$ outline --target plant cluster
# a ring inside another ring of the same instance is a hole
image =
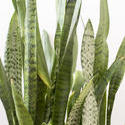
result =
[[[78,50],[77,29],[82,2],[81,0],[56,0],[57,25],[54,42],[54,49],[51,45],[51,43],[49,36],[45,30],[42,33],[42,37],[40,34],[37,12],[36,0],[12,0],[15,9],[10,23],[6,45],[4,67],[0,59],[0,98],[4,106],[8,119],[9,125],[80,125],[111,125],[111,117],[115,96],[125,72],[125,37],[117,54],[116,58],[112,65],[108,68],[108,51],[107,38],[109,30],[109,16],[107,0],[100,0],[100,19],[98,29],[95,37],[94,35],[94,31],[90,18],[85,26],[81,48],[81,64],[82,68],[81,71],[77,71],[76,64],[77,60]],[[24,79],[24,89],[22,89],[22,76]],[[109,84],[109,90],[107,87]]]

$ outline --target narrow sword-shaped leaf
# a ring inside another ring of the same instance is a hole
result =
[[[36,33],[36,25],[37,21],[36,12],[36,0],[26,0],[26,20],[25,29],[26,27],[25,34],[25,46],[24,69],[24,97],[25,105],[27,108],[32,117],[33,121],[35,120],[36,110],[37,91],[37,50]]]
[[[30,114],[29,113],[24,105],[23,101],[21,97],[16,90],[13,79],[11,79],[11,83],[12,93],[14,101],[16,112],[19,123],[19,125],[33,125],[33,121]]]
[[[103,77],[100,78],[97,85],[95,87],[95,93],[97,100],[98,104],[100,105],[102,101],[104,94],[106,90],[106,88],[108,84],[108,83],[111,79],[114,73],[116,72],[117,68],[119,68],[124,61],[125,61],[125,57],[122,57],[117,60],[115,61],[114,62],[110,67],[104,74]]]
[[[43,29],[42,35],[42,39],[43,49],[44,51],[47,64],[49,75],[51,76],[52,69],[54,60],[54,54],[55,54],[51,44],[51,41],[50,41],[48,33],[44,30]]]
[[[67,0],[56,0],[56,9],[57,17],[57,21],[62,31],[62,29],[63,25],[65,16],[65,12],[66,8]]]
[[[11,86],[9,82],[8,84],[8,82],[5,72],[4,68],[2,64],[1,59],[0,60],[0,98],[2,102],[6,112],[9,124],[12,125],[14,125],[13,116],[13,108],[14,106],[12,102],[13,102],[11,90]]]
[[[94,68],[95,46],[94,33],[92,24],[90,20],[89,20],[86,26],[85,31],[83,36],[81,52],[81,61],[83,73],[84,79],[85,77],[85,82],[88,82],[94,75]],[[99,116],[98,111],[99,113],[96,99],[94,92],[94,86],[93,86],[88,94],[85,100],[82,110],[83,110],[82,119],[82,124],[85,125],[92,125],[90,124],[97,125],[98,123],[98,118]]]
[[[98,30],[96,35],[95,44],[95,54],[94,69],[94,73],[95,75],[98,71],[99,75],[101,75],[101,77],[106,70],[107,70],[108,64],[108,47],[107,42],[106,42],[109,31],[109,18],[108,5],[107,0],[100,0],[100,18]],[[106,108],[106,105],[103,104],[101,105],[105,107],[101,107],[100,112],[101,116],[100,114],[101,117],[99,119],[100,125],[105,125],[105,118],[102,118],[105,117],[105,112],[106,111],[102,110]],[[106,101],[107,100],[106,97],[105,95],[103,98],[105,101],[101,101],[106,104],[105,100]],[[103,117],[102,116],[103,114]]]
[[[65,48],[66,46],[69,33],[71,24],[72,23],[72,19],[75,7],[76,1],[77,0],[70,0],[67,2],[65,15],[64,24],[62,30],[61,38],[60,47],[60,61],[61,61],[63,54],[64,56]]]
[[[120,67],[117,68],[113,75],[109,85],[109,90],[108,99],[107,114],[107,125],[111,125],[111,116],[114,103],[115,97],[116,94],[119,88],[121,82],[123,78],[125,71],[125,62],[123,62]],[[125,57],[125,38],[124,38],[122,43],[117,54],[116,59],[117,60],[121,57]]]
[[[15,83],[15,86],[19,94],[22,96],[22,53],[21,36],[18,22],[17,15],[18,14],[14,13],[10,23],[8,34],[7,42],[6,43],[5,57],[5,69],[9,82],[12,77]]]
[[[59,68],[59,72],[57,76],[56,88],[55,93],[54,112],[53,110],[52,124],[57,125],[64,125],[65,114],[67,102],[70,89],[70,85],[72,73],[72,69],[73,53],[73,40],[72,38],[70,42],[69,43],[69,47],[68,45],[67,51],[64,56],[63,61]],[[61,94],[60,92],[61,90]]]

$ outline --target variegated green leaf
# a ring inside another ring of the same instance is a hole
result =
[[[107,0],[100,0],[100,18],[98,30],[96,35],[95,44],[95,54],[94,69],[94,74],[99,73],[99,75],[103,75],[103,73],[107,70],[108,64],[108,46],[106,42],[109,30],[109,18],[108,5]],[[102,118],[105,117],[105,113],[103,109],[107,108],[106,107],[106,105],[102,104],[105,107],[101,107],[100,114],[101,114],[99,120],[100,124],[99,122],[100,125],[105,125],[105,118]],[[106,96],[102,98],[105,100],[106,101]],[[106,104],[107,103],[103,101],[102,102]],[[103,117],[102,116],[103,114]]]
[[[121,65],[124,61],[125,63],[125,57],[122,57],[117,60],[115,61],[114,62],[110,67],[98,81],[97,80],[98,83],[95,87],[95,93],[97,100],[98,104],[100,105],[102,101],[104,94],[106,90],[107,84],[108,86],[108,83],[111,79],[113,75],[116,71]]]
[[[67,44],[67,40],[69,35],[70,29],[71,23],[72,25],[72,20],[75,7],[76,1],[77,0],[70,0],[67,2],[65,16],[64,20],[64,24],[62,30],[61,38],[60,47],[60,62],[64,54],[66,45]]]
[[[66,30],[67,25],[65,24],[68,24],[68,29],[65,33],[63,29],[63,34],[65,34],[66,35],[64,39],[63,36],[65,35],[61,35],[61,44],[60,58],[59,71],[57,75],[57,80],[56,84],[55,97],[54,107],[52,119],[52,124],[57,125],[64,125],[65,113],[68,99],[70,88],[72,74],[73,56],[73,45],[74,43],[73,36],[76,30],[77,23],[79,18],[80,6],[78,6],[77,11],[74,11],[74,13],[76,17],[73,21],[73,29],[69,39],[68,41],[69,34],[68,36],[67,34],[69,29],[70,21],[72,17],[72,15],[68,16],[69,13],[68,13],[65,15],[66,17],[64,21],[64,29]],[[73,1],[68,1],[67,6],[67,12],[73,11],[74,6],[75,2]],[[66,49],[64,46],[66,45],[66,44],[67,43]],[[62,91],[60,94],[60,90]],[[78,10],[78,13],[75,12],[77,12]],[[77,2],[79,2],[78,0]],[[69,17],[69,21],[68,19]],[[65,49],[65,53],[64,51]],[[73,8],[70,8],[71,7]],[[65,40],[67,41],[64,41]]]
[[[115,97],[116,94],[119,88],[121,82],[123,78],[125,71],[125,63],[124,61],[121,65],[121,66],[118,67],[114,73],[110,82],[109,89],[108,101],[107,114],[107,125],[111,125],[111,116],[114,103]],[[119,50],[117,55],[116,60],[117,60],[122,57],[125,57],[125,38],[124,38]]]
[[[2,102],[5,109],[7,115],[8,121],[10,125],[14,125],[13,112],[14,106],[11,92],[11,88],[10,84],[7,79],[4,68],[3,67],[1,60],[0,61],[0,98]]]
[[[17,15],[15,12],[11,20],[9,28],[7,40],[6,44],[5,57],[5,70],[9,81],[10,83],[10,79],[13,78],[15,83],[15,86],[19,94],[22,96],[22,53],[21,36],[18,22]]]
[[[94,33],[92,24],[90,20],[89,20],[86,26],[85,31],[83,36],[81,52],[81,61],[83,72],[83,76],[85,77],[85,81],[88,82],[94,75],[94,67],[95,51],[95,46]],[[98,124],[98,120],[99,112],[97,104],[96,99],[94,92],[94,87],[92,87],[86,98],[83,106],[82,123],[84,125],[92,125],[90,124],[96,125]]]
[[[13,79],[11,79],[11,83],[12,93],[14,101],[16,112],[19,123],[19,125],[33,125],[33,121],[30,114],[29,113],[24,105],[23,101],[21,97],[18,93],[15,87]]]
[[[91,89],[92,85],[93,87],[93,82],[91,81],[87,84],[86,85],[83,89],[75,103],[72,108],[66,123],[66,125],[80,125],[80,122],[82,114],[82,110],[84,102],[85,99]]]
[[[33,124],[37,125],[41,125],[44,120],[45,112],[46,108],[45,110],[46,106],[45,108],[46,104],[46,100],[45,97],[47,89],[47,87],[46,86],[40,78],[41,77],[37,76],[37,97],[36,110],[36,114],[35,123]]]
[[[37,91],[37,50],[36,33],[36,26],[37,22],[36,9],[36,0],[26,0],[26,14],[25,35],[25,55],[24,60],[25,58],[24,65],[24,97],[25,105],[27,108],[32,117],[33,121],[35,120],[36,110]]]
[[[81,52],[81,62],[83,74],[84,77],[86,82],[87,82],[93,77],[93,73],[94,69],[93,70],[94,65],[95,49],[94,33],[92,24],[90,20],[89,20],[86,26],[82,41]]]
[[[72,108],[78,97],[83,86],[85,82],[84,78],[81,71],[77,71],[75,74],[75,78],[73,86],[72,93],[69,98],[67,110],[67,119]]]

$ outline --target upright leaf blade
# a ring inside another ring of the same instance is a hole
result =
[[[33,122],[31,116],[28,112],[25,106],[24,105],[23,101],[21,97],[16,90],[16,88],[15,88],[13,79],[11,79],[11,83],[12,93],[14,101],[16,112],[19,123],[19,125],[33,125]]]
[[[95,46],[94,33],[92,24],[90,20],[89,20],[86,26],[85,31],[83,36],[81,52],[81,61],[83,73],[83,75],[85,78],[85,82],[88,82],[94,75],[94,67],[95,51]],[[88,94],[85,100],[82,110],[83,110],[82,119],[82,124],[85,125],[91,124],[96,125],[98,124],[98,118],[99,116],[98,111],[99,113],[96,99],[94,92],[94,86],[93,86]]]
[[[100,18],[98,30],[96,35],[95,44],[95,56],[94,69],[94,73],[95,75],[98,71],[99,73],[100,76],[101,74],[101,77],[106,70],[107,70],[108,64],[108,46],[106,42],[109,30],[109,18],[108,5],[107,0],[100,0]],[[105,125],[105,118],[103,120],[102,118],[105,117],[105,111],[103,109],[107,108],[106,107],[106,105],[102,104],[105,107],[101,107],[100,112],[101,116],[100,114],[101,117],[99,119],[100,125]],[[105,100],[106,102],[106,96],[103,97],[103,98],[105,101],[101,101],[106,104]],[[103,117],[102,116],[103,114]]]
[[[13,106],[14,108],[13,102],[11,90],[11,87],[9,83],[8,82],[4,69],[0,58],[0,98],[2,102],[6,112],[9,124],[12,125],[14,125],[13,116]]]
[[[13,78],[15,83],[15,86],[19,94],[22,96],[22,67],[23,69],[22,64],[23,66],[22,61],[22,53],[21,36],[18,22],[17,15],[18,14],[14,13],[11,20],[9,28],[7,42],[6,42],[5,59],[5,70],[9,81],[10,83],[10,79]]]
[[[43,30],[42,34],[42,38],[43,48],[46,60],[49,74],[51,76],[52,69],[54,60],[54,51],[51,44],[48,33],[44,30]]]
[[[36,0],[26,0],[26,23],[25,28],[26,26],[25,35],[25,55],[24,72],[24,88],[25,86],[24,96],[25,104],[32,117],[33,121],[35,120],[36,109],[37,89],[37,50],[36,33],[36,26],[37,22],[36,9]]]
[[[119,88],[121,82],[123,78],[125,71],[125,62],[123,62],[120,67],[118,67],[114,73],[110,82],[109,89],[108,99],[107,114],[107,125],[110,125],[111,123],[111,116],[114,103],[115,97],[116,94]],[[125,57],[125,38],[124,38],[119,50],[117,54],[116,60],[117,60],[122,57]]]
[[[80,123],[81,118],[82,114],[82,109],[84,102],[85,98],[88,94],[90,90],[93,85],[93,82],[91,81],[87,84],[86,85],[83,89],[79,96],[79,98],[78,98],[73,106],[72,110],[71,111],[67,120],[66,125],[79,125]]]

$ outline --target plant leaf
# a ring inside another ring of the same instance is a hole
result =
[[[62,48],[62,53],[64,52],[64,54],[62,58],[61,56],[61,52],[60,54],[60,58],[61,60],[59,64],[60,65],[59,67],[59,71],[57,75],[57,80],[56,84],[55,97],[54,107],[52,119],[52,123],[55,125],[62,125],[64,124],[65,114],[67,104],[70,88],[72,73],[72,68],[73,62],[72,64],[73,58],[73,45],[74,43],[73,36],[76,31],[76,28],[79,17],[79,13],[76,13],[77,11],[74,11],[75,14],[77,14],[77,19],[76,17],[74,21],[73,19],[73,24],[75,21],[75,24],[73,26],[72,34],[70,35],[69,41],[65,49],[65,53],[64,51]],[[73,1],[69,1],[67,4],[67,9],[69,9],[69,11],[70,13],[70,9],[73,10],[75,2]],[[66,42],[63,45],[67,42],[63,41],[64,40],[65,40],[69,37],[69,36],[66,35],[65,37],[66,39],[62,39],[61,38],[61,42]],[[64,21],[64,25],[65,23],[69,25],[71,23],[68,23],[65,19]],[[72,7],[71,9],[69,5],[69,8],[68,7],[68,4],[73,6],[73,9]],[[78,11],[79,12],[80,12],[80,7],[79,5]],[[69,17],[72,18],[71,14]],[[63,38],[63,35],[60,37]],[[62,91],[60,94],[60,90]],[[79,2],[78,0],[77,2]],[[68,15],[67,13],[66,15]],[[71,20],[70,18],[69,20]],[[68,17],[67,18],[68,20]],[[67,35],[67,32],[66,33]]]
[[[86,26],[82,41],[81,54],[81,62],[83,74],[84,77],[86,82],[88,82],[93,76],[93,72],[94,68],[93,70],[94,64],[95,51],[95,47],[94,34],[93,27],[91,21],[89,20]]]
[[[54,51],[51,44],[48,33],[44,30],[43,29],[42,36],[42,41],[44,53],[46,60],[49,74],[51,76],[52,69],[54,61]]]
[[[6,76],[5,71],[2,64],[1,59],[0,60],[0,99],[1,99],[7,115],[8,121],[10,125],[14,125],[13,116],[13,108],[14,108],[12,96],[11,92],[11,88],[10,84],[9,84]]]
[[[99,80],[98,82],[97,80],[98,84],[96,85],[95,86],[95,93],[97,100],[97,101],[99,105],[102,101],[104,94],[106,90],[106,88],[108,84],[108,83],[111,79],[114,73],[116,72],[117,68],[119,68],[121,65],[125,60],[125,58],[123,57],[119,58],[118,60],[114,61],[114,62],[110,67]]]
[[[17,15],[18,14],[14,13],[11,20],[9,28],[7,42],[6,42],[5,59],[5,68],[6,74],[8,78],[8,79],[10,83],[10,79],[13,78],[15,83],[16,83],[15,86],[19,94],[22,96],[22,70],[23,66],[22,61],[22,47],[21,42],[22,44],[21,37],[18,21],[17,16]]]
[[[95,56],[94,69],[94,73],[95,75],[98,71],[99,73],[100,76],[101,74],[101,77],[106,70],[107,70],[108,64],[108,46],[106,42],[109,31],[109,18],[108,5],[107,0],[100,0],[100,18],[98,30],[96,35],[95,44]],[[106,121],[102,121],[100,117],[99,120],[100,125],[106,125],[104,124],[105,122]],[[100,110],[100,113],[101,115],[103,111],[104,115],[103,117],[105,117],[105,115],[104,111]],[[103,99],[106,100],[104,95]],[[104,102],[105,104],[105,101],[101,101]],[[103,104],[102,104],[103,106],[105,105]],[[103,109],[105,108],[100,108]]]
[[[66,123],[66,125],[79,125],[80,123],[81,118],[82,114],[82,109],[84,102],[84,101],[90,90],[93,85],[92,79],[91,81],[90,79],[89,83],[86,84],[79,96],[72,108]]]
[[[37,89],[37,50],[36,33],[36,26],[37,22],[36,9],[36,0],[26,0],[26,12],[25,29],[25,54],[24,61],[25,59],[24,68],[24,99],[25,105],[30,113],[33,120],[34,122],[35,118],[36,111]]]
[[[67,0],[56,0],[56,9],[57,17],[57,21],[61,29],[61,31],[64,23],[65,12],[66,8]]]
[[[23,101],[21,97],[16,90],[13,79],[11,79],[11,83],[12,93],[14,101],[16,112],[19,123],[19,125],[33,125],[33,122],[31,116],[28,112],[25,106],[24,105]]]
[[[74,85],[73,86],[72,93],[69,98],[67,110],[67,119],[71,110],[79,95],[82,87],[83,87],[85,80],[84,79],[81,71],[76,71],[75,76]]]
[[[116,70],[113,75],[110,82],[109,87],[108,103],[107,112],[107,125],[110,125],[111,123],[111,115],[114,103],[115,97],[116,94],[120,86],[120,84],[123,78],[125,71],[125,62],[123,62]],[[125,57],[125,38],[124,38],[122,43],[117,54],[116,59],[117,60],[122,57]]]

